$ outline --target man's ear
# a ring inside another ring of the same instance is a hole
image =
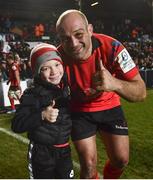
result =
[[[88,24],[88,31],[92,37],[93,31],[93,25],[92,24]]]

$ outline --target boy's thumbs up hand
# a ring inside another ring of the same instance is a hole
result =
[[[52,101],[50,106],[53,108],[55,105],[55,100]]]
[[[50,123],[56,122],[59,111],[57,108],[54,108],[55,104],[55,100],[53,100],[51,104],[52,105],[50,105],[43,110],[42,113],[42,119],[47,121],[52,122]]]

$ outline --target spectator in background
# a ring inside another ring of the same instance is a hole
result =
[[[35,25],[35,30],[34,28],[35,33],[35,37],[38,38],[40,38],[44,35],[45,31],[44,25],[41,23],[39,23]]]
[[[0,70],[0,82],[2,82],[2,76],[1,67]]]
[[[21,91],[20,80],[19,63],[18,65],[15,61],[14,55],[13,54],[9,54],[7,58],[7,64],[9,73],[9,77],[7,78],[9,78],[7,84],[10,84],[9,91],[8,90],[8,95],[10,102],[11,106],[11,110],[9,111],[8,112],[8,113],[12,113],[16,112],[15,102],[13,101],[18,100],[19,102],[21,95]]]
[[[39,23],[39,33],[41,37],[43,36],[45,32],[45,28],[43,24],[44,23]]]
[[[31,67],[31,62],[28,60],[25,61],[26,69],[26,79],[32,79],[33,77]]]
[[[12,23],[9,17],[6,17],[5,22],[5,28],[7,33],[11,32],[10,31],[10,30]]]
[[[39,25],[37,23],[34,28],[34,33],[36,38],[39,38],[40,36],[39,29]]]
[[[5,25],[5,18],[2,16],[0,16],[0,32],[5,33],[6,32]]]
[[[5,60],[2,60],[0,64],[1,77],[1,81],[4,81],[8,80],[8,75],[7,64]]]

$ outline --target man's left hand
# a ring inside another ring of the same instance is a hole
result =
[[[116,87],[116,78],[114,78],[110,72],[105,68],[102,62],[102,60],[99,61],[100,65],[99,63],[100,69],[100,71],[96,72],[93,76],[93,84],[96,89],[96,90],[100,91],[104,91],[108,92],[111,91],[115,91]]]

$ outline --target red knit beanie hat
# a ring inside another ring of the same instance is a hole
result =
[[[62,60],[60,56],[59,52],[58,52],[56,47],[50,44],[45,43],[41,43],[37,45],[32,49],[30,56],[31,65],[32,71],[34,76],[38,76],[40,74],[40,70],[43,64],[44,63],[51,60],[56,60],[60,62],[62,64],[63,64]]]

